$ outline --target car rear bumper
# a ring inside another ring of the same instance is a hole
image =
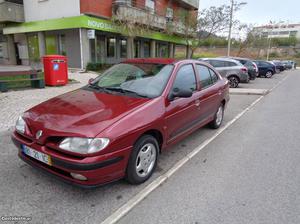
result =
[[[35,144],[29,144],[21,138],[19,137],[17,133],[12,133],[12,140],[18,149],[18,156],[24,161],[30,165],[38,168],[61,179],[66,182],[77,186],[84,187],[95,187],[101,185],[123,178],[125,175],[127,164],[131,149],[131,147],[111,153],[99,156],[94,157],[90,157],[89,160],[94,161],[89,163],[75,162],[70,160],[67,155],[63,154],[55,157],[55,153],[49,153],[49,149],[47,154],[51,156],[52,165],[49,165],[39,161],[24,154],[22,149],[22,145],[25,145],[36,150],[40,152],[45,153],[42,147],[46,147]],[[81,180],[75,179],[71,176],[71,173],[80,174],[87,178],[85,181]]]
[[[257,72],[255,71],[250,71],[248,72],[250,80],[255,80],[257,76]]]
[[[249,77],[248,73],[241,73],[239,77],[240,78],[240,82],[243,83],[248,83],[250,78]]]

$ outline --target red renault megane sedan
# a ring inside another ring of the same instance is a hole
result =
[[[12,139],[19,150],[18,154],[21,159],[31,165],[60,177],[64,180],[79,186],[93,187],[125,177],[130,184],[141,184],[150,177],[155,169],[159,155],[167,147],[179,141],[197,129],[207,124],[214,128],[220,127],[223,119],[224,111],[229,99],[229,89],[228,80],[221,77],[215,69],[206,63],[194,60],[152,59],[132,59],[113,66],[98,77],[82,88],[53,98],[34,107],[27,111],[17,120],[15,130],[12,135]]]

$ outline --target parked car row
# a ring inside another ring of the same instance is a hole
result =
[[[296,68],[296,63],[291,61],[280,61],[276,60],[272,61],[257,60],[253,60],[245,58],[235,57],[220,57],[216,58],[200,58],[197,60],[203,61],[213,66],[222,76],[228,78],[229,82],[231,88],[237,88],[239,85],[239,83],[249,83],[250,80],[254,80],[259,77],[271,78],[275,73],[279,73],[287,69]]]

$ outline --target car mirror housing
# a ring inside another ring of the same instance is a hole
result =
[[[90,80],[89,78],[88,84],[92,84],[92,82],[96,79],[92,78]]]
[[[188,89],[182,89],[177,88],[173,89],[173,90],[169,96],[169,100],[171,101],[178,97],[179,98],[187,98],[191,97],[193,93],[192,90]]]

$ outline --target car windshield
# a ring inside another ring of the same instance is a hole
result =
[[[172,65],[156,64],[142,63],[130,64],[126,63],[122,63],[113,66],[93,81],[90,85],[99,89],[103,89],[104,91],[115,92],[122,94],[130,95],[134,95],[142,97],[153,98],[157,97],[161,95],[164,89],[172,71],[174,66]]]

